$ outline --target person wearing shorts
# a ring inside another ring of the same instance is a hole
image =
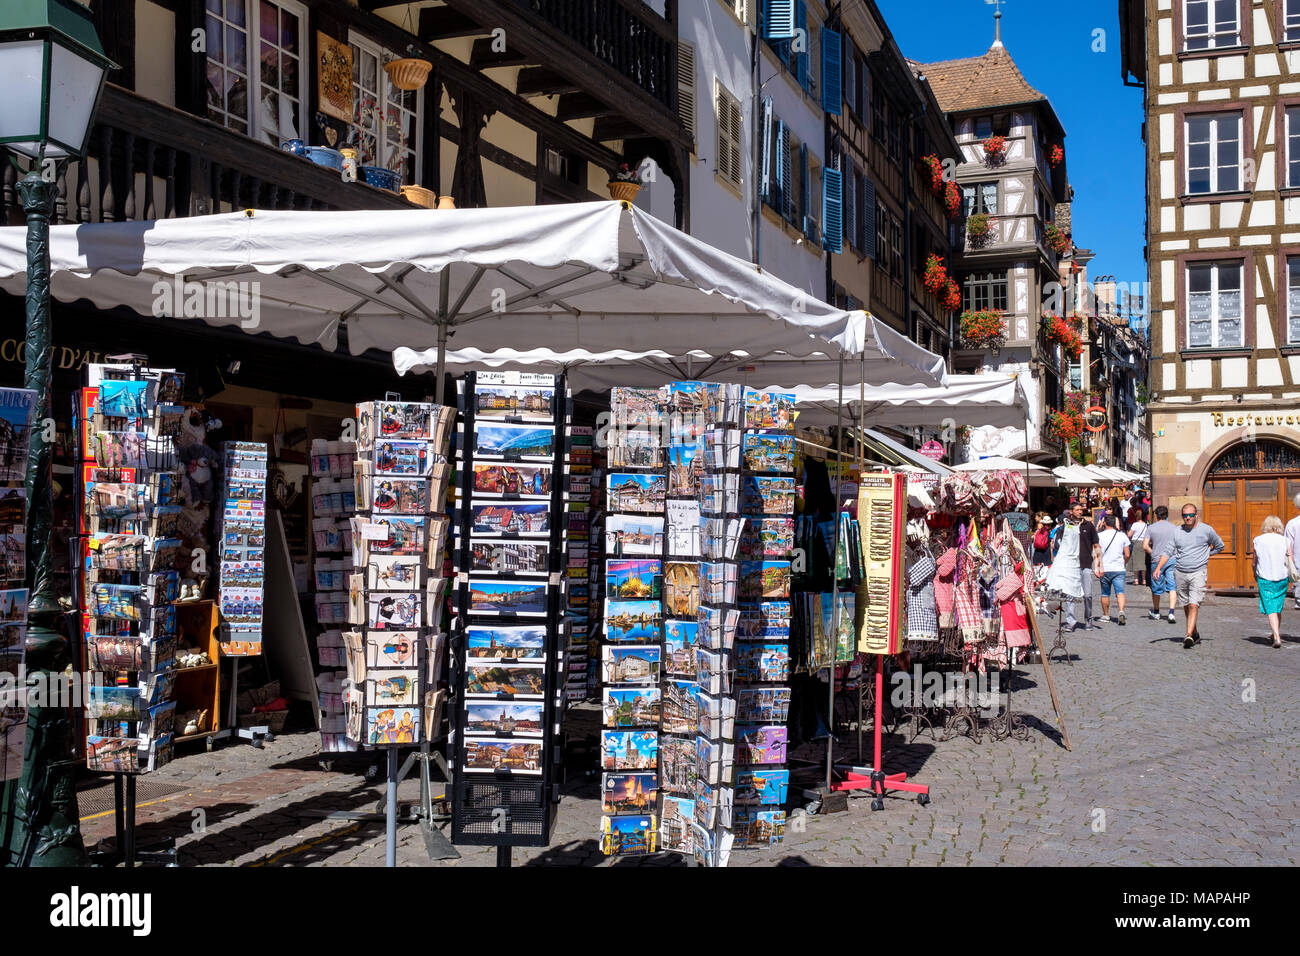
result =
[[[1175,613],[1178,603],[1174,566],[1170,561],[1162,575],[1155,575],[1153,564],[1169,543],[1177,529],[1175,525],[1168,520],[1168,507],[1160,506],[1154,511],[1157,521],[1148,525],[1147,534],[1142,543],[1142,547],[1147,552],[1152,604],[1152,608],[1147,615],[1152,620],[1160,620],[1161,595],[1166,594],[1170,595],[1170,605],[1167,618],[1169,623],[1175,623],[1176,619]]]
[[[1118,623],[1125,626],[1125,583],[1127,562],[1131,553],[1131,545],[1127,534],[1119,529],[1119,516],[1112,514],[1106,518],[1104,527],[1099,536],[1100,555],[1102,570],[1100,581],[1102,616],[1110,621],[1110,606],[1112,592],[1116,595]]]
[[[1174,564],[1178,598],[1184,605],[1186,624],[1185,649],[1199,644],[1201,639],[1197,625],[1199,606],[1203,603],[1206,590],[1209,558],[1225,549],[1224,543],[1215,530],[1207,524],[1199,523],[1198,510],[1194,504],[1188,503],[1181,507],[1182,525],[1164,548],[1156,568],[1156,575],[1162,572],[1166,564]]]

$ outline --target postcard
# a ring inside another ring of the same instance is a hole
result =
[[[731,687],[731,675],[727,669],[727,657],[725,653],[698,648],[696,652],[696,680],[701,693],[716,695],[730,693]]]
[[[378,413],[378,437],[389,439],[429,439],[433,437],[432,424],[432,413],[439,406],[423,403],[396,402],[372,402]]]
[[[145,667],[144,639],[139,637],[87,635],[88,662],[93,669],[103,671],[138,671]]]
[[[471,576],[469,580],[469,614],[545,616],[548,612],[548,589],[546,581],[509,581],[476,578]]]
[[[605,520],[606,552],[611,555],[659,555],[663,552],[664,524],[664,517],[644,517],[609,515]]]
[[[604,812],[610,814],[654,811],[658,790],[658,774],[652,773],[602,773],[602,807]]]
[[[371,528],[377,528],[386,533],[387,537],[372,537],[365,542],[371,554],[409,554],[420,555],[424,553],[425,518],[417,516],[385,516],[376,518],[369,523]]]
[[[555,434],[553,428],[527,425],[475,423],[473,445],[475,457],[491,457],[511,460],[525,458],[553,459],[555,452]]]
[[[789,601],[760,602],[757,609],[749,608],[742,610],[739,623],[738,637],[743,640],[772,638],[770,639],[788,640],[790,632],[791,606]]]
[[[659,831],[662,850],[686,853],[692,853],[694,848],[694,831],[691,824],[694,817],[694,796],[685,797],[665,795],[661,815]]]
[[[369,670],[366,682],[366,704],[376,706],[413,706],[418,703],[419,673],[416,668],[406,670]]]
[[[654,815],[644,816],[625,815],[623,816],[605,816],[601,817],[602,849],[607,856],[622,855],[642,855],[656,852],[656,823]]]
[[[676,794],[691,795],[693,800],[695,781],[697,777],[696,755],[696,743],[694,737],[677,737],[663,736],[660,741],[659,763],[660,785],[663,790]]]
[[[665,682],[663,693],[661,731],[665,734],[692,734],[696,732],[699,714],[699,706],[696,686],[693,680],[670,680]],[[691,663],[692,669],[695,663],[692,659]]]
[[[144,589],[138,585],[92,584],[90,588],[90,605],[87,612],[92,616],[122,620],[139,621],[141,613],[139,603]]]
[[[100,384],[96,412],[101,415],[122,418],[142,418],[147,416],[151,389],[154,383],[142,380],[121,380],[119,381],[105,381]]]
[[[663,405],[667,403],[667,393],[665,389],[648,389],[621,387],[611,388],[611,407],[613,420],[616,425],[627,427],[656,425]]]
[[[148,484],[96,482],[91,490],[91,507],[93,515],[115,521],[143,521],[146,517],[146,508]]]
[[[377,481],[380,475],[390,475],[418,477],[431,475],[441,456],[434,453],[428,441],[378,440],[375,447],[374,474]]]
[[[750,807],[736,809],[733,820],[733,834],[737,845],[776,845],[783,841],[787,813],[782,809],[762,810]]]
[[[704,738],[696,737],[694,743],[697,783],[697,788],[700,781],[710,786],[717,786],[723,779],[727,779],[730,775],[734,759],[734,746],[729,743],[710,741]]]
[[[0,456],[0,482],[23,482],[25,477],[32,421],[37,403],[37,394],[34,390],[14,388],[2,388],[0,392],[0,428],[4,431],[3,452]]]
[[[657,645],[639,645],[617,646],[606,645],[601,648],[602,658],[602,683],[609,684],[634,683],[639,684],[658,684],[661,666],[661,648]]]
[[[481,385],[476,385],[473,399],[476,419],[489,419],[531,421],[553,421],[555,417],[555,388],[517,385]]]
[[[606,594],[608,600],[657,600],[661,597],[663,568],[662,562],[654,559],[611,559],[606,561]]]
[[[697,481],[703,469],[703,463],[698,443],[690,444],[674,444],[669,446],[668,451],[669,472],[668,495],[693,498],[698,494]]]
[[[785,558],[794,550],[795,522],[793,518],[750,518],[746,523],[741,539],[740,552],[746,558],[753,560],[764,558]]]
[[[756,429],[787,430],[793,427],[796,398],[794,393],[770,392],[763,392],[747,388],[744,395],[745,428]]]
[[[448,694],[447,689],[439,689],[426,692],[424,700],[424,714],[426,739],[431,740],[441,738],[441,726]]]
[[[100,431],[95,434],[95,461],[101,468],[141,468],[146,466],[146,434],[141,431]]]
[[[736,805],[750,806],[769,804],[780,805],[786,803],[790,774],[789,770],[766,770],[744,769],[737,772],[734,801]]]
[[[764,477],[746,476],[744,480],[744,492],[742,506],[750,515],[789,515],[794,512],[796,500],[796,483],[794,477]]]
[[[737,696],[737,719],[743,723],[784,723],[788,721],[791,692],[790,688],[783,687],[773,688],[751,688],[741,689]]]
[[[552,466],[540,464],[520,464],[491,462],[487,463],[476,463],[473,467],[472,489],[476,498],[487,496],[549,497],[552,490]]]
[[[650,770],[656,768],[658,749],[658,734],[656,730],[639,730],[635,731],[601,731],[602,768],[607,771],[624,770]]]
[[[473,737],[467,735],[465,739],[465,760],[464,769],[466,773],[494,773],[498,771],[540,776],[542,772],[542,742],[527,740]]]
[[[794,472],[794,436],[790,434],[761,432],[745,434],[743,441],[744,468],[756,472],[774,472],[786,474]]]
[[[409,591],[417,586],[421,565],[419,557],[406,555],[373,555],[369,558],[367,580],[370,591],[405,590]]]
[[[749,523],[746,519],[738,517],[732,518],[709,517],[702,519],[702,556],[708,561],[729,561],[735,559],[743,539],[743,530]]]
[[[607,477],[607,509],[612,512],[659,514],[665,511],[666,483],[663,475],[613,471]]]
[[[367,609],[366,622],[369,627],[379,630],[406,630],[421,627],[423,596],[421,592],[373,593],[367,596]]]
[[[789,645],[785,643],[754,643],[742,642],[737,645],[734,653],[737,680],[744,682],[781,682],[789,679],[790,665]]]
[[[520,703],[489,701],[469,701],[466,705],[466,716],[465,733],[470,734],[508,734],[516,736],[541,737],[544,733],[544,705],[541,701]]]
[[[86,738],[86,757],[88,769],[105,772],[136,772],[139,768],[138,745],[138,737],[108,737],[89,734]]]
[[[665,669],[668,674],[677,676],[694,677],[697,672],[696,652],[698,643],[698,622],[692,621],[667,620],[665,624]]]
[[[476,537],[471,540],[469,570],[474,572],[528,575],[544,575],[549,573],[550,559],[549,543],[541,543],[485,540]]]
[[[737,741],[737,757],[742,764],[777,764],[784,763],[786,759],[788,732],[786,727],[781,725],[768,725],[766,726],[745,726],[738,728]]]
[[[141,689],[137,685],[125,686],[91,684],[88,689],[86,714],[91,719],[129,722],[138,720],[141,713]]]
[[[711,650],[731,650],[735,641],[741,612],[737,609],[724,609],[702,606],[697,619],[700,627],[700,645]]]
[[[374,514],[423,514],[430,511],[429,480],[421,477],[409,478],[375,476],[369,480],[373,489],[371,498]]]
[[[655,727],[659,725],[661,713],[661,690],[656,687],[635,687],[631,688],[605,687],[603,691],[603,726],[609,728]]]
[[[471,504],[472,522],[472,532],[476,535],[492,535],[505,534],[537,537],[550,536],[550,502],[512,502],[507,503]]]
[[[629,444],[625,440],[633,437],[648,434],[641,431],[624,431],[611,433],[611,438],[617,442],[610,445],[607,450],[609,468],[635,468],[660,469],[665,465],[665,449],[655,444]]]
[[[736,429],[712,427],[704,435],[706,461],[710,469],[716,471],[731,468],[739,468],[741,460],[742,432]]]
[[[791,575],[791,563],[787,560],[780,561],[744,561],[740,563],[740,597],[742,601],[773,600],[787,599],[790,595]]]
[[[707,605],[726,604],[734,604],[737,598],[737,564],[724,562],[706,562],[702,567],[701,602]]]
[[[707,471],[699,480],[700,493],[699,510],[709,515],[721,515],[734,514],[740,510],[739,476],[733,473],[721,474]]]
[[[411,744],[418,743],[421,726],[419,707],[365,707],[365,740],[371,745]]]
[[[472,695],[540,696],[544,690],[544,665],[539,662],[513,662],[507,665],[472,662],[466,664],[466,675],[465,694]]]
[[[708,829],[717,827],[730,828],[732,819],[733,799],[734,790],[730,787],[709,786],[702,780],[697,780],[695,792],[695,821]]]
[[[734,734],[735,713],[736,707],[734,697],[715,697],[700,692],[697,696],[699,708],[699,735],[712,739],[730,739]]]
[[[663,623],[663,612],[661,603],[657,600],[611,600],[606,602],[605,611],[606,638],[618,642],[654,642],[660,640]]]
[[[533,626],[495,627],[484,625],[466,626],[467,657],[473,659],[500,660],[541,660],[545,658],[546,628],[541,625]]]
[[[428,567],[435,569],[443,568],[448,534],[451,520],[446,514],[430,516],[427,520],[429,546],[427,558]]]
[[[670,555],[685,558],[699,558],[701,554],[701,545],[700,522],[701,507],[698,501],[674,499],[667,502],[668,551]]]
[[[665,567],[664,576],[664,601],[667,614],[674,617],[692,618],[696,616],[700,601],[700,565],[694,562],[668,561]]]

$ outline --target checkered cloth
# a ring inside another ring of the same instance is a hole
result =
[[[928,553],[922,552],[908,568],[907,615],[908,640],[938,640],[938,618],[936,609],[934,580],[937,572],[937,563]]]

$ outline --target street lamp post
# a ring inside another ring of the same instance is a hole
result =
[[[0,98],[0,145],[32,161],[31,169],[17,185],[27,222],[26,350],[25,387],[37,393],[25,479],[27,502],[27,575],[30,592],[26,660],[29,675],[44,671],[37,684],[47,695],[70,660],[68,643],[54,630],[60,608],[50,586],[53,507],[51,387],[53,347],[51,329],[49,227],[56,191],[54,171],[59,162],[83,157],[107,71],[114,66],[103,52],[88,9],[72,0],[6,0],[0,13],[0,74],[8,80],[4,98]],[[26,748],[21,778],[5,787],[3,845],[8,865],[65,866],[85,863],[70,756],[71,724],[58,699],[41,699],[29,707]]]

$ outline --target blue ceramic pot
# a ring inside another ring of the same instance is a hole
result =
[[[314,163],[341,172],[343,165],[343,155],[339,152],[331,148],[311,146],[305,148],[305,156]]]
[[[363,181],[372,186],[399,194],[402,183],[400,174],[382,167],[368,166],[360,166],[358,171]]]
[[[298,156],[305,156],[305,145],[303,141],[299,139],[292,139],[281,144],[281,150]]]

